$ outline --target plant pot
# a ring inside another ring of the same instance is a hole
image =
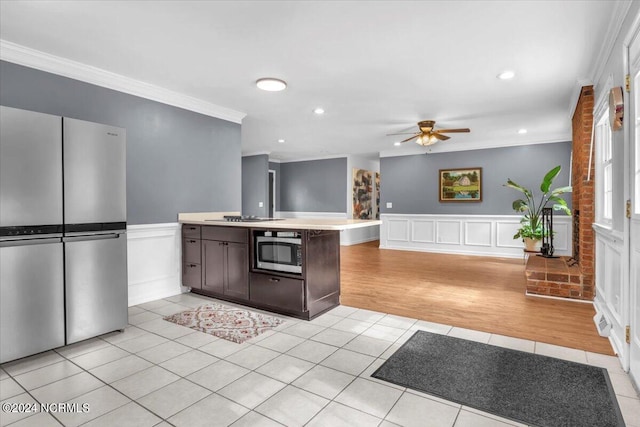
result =
[[[540,239],[524,238],[523,239],[525,245],[525,249],[526,251],[535,252],[539,252],[541,248],[542,244],[542,242]]]

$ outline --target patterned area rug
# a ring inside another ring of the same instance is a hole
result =
[[[271,316],[246,310],[242,308],[233,307],[215,303],[210,303],[196,308],[165,317],[165,320],[219,337],[237,343],[241,343],[275,327],[284,322],[284,320]]]

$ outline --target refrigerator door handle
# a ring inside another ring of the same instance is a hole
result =
[[[50,238],[39,238],[19,240],[6,240],[0,241],[0,247],[13,247],[20,246],[35,245],[57,243],[61,243],[61,237],[52,237]]]
[[[91,234],[87,235],[87,234],[76,236],[71,236],[63,237],[62,240],[64,242],[75,242],[93,240],[97,240],[116,239],[120,237],[126,233],[110,233],[108,234]]]
[[[63,237],[75,237],[92,236],[122,234],[126,233],[125,228],[120,230],[113,230],[91,231],[87,231],[65,232]]]

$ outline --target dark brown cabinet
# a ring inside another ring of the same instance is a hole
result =
[[[197,225],[183,225],[182,230],[182,249],[183,253],[182,274],[182,282],[183,286],[200,289],[202,284],[202,266],[201,251],[201,227]]]
[[[202,248],[203,272],[202,291],[206,291],[217,296],[223,295],[235,299],[247,300],[249,296],[249,280],[248,276],[249,266],[248,230],[239,228],[207,226],[202,229]]]
[[[224,242],[203,240],[202,243],[202,248],[204,263],[204,274],[203,278],[202,289],[208,291],[222,294],[224,291],[224,273],[225,259]]]
[[[302,256],[302,273],[298,274],[269,271],[257,268],[254,253],[252,271],[250,283],[250,301],[254,305],[293,316],[308,320],[338,305],[340,293],[340,249],[339,232],[332,230],[296,230],[301,233]],[[253,235],[264,235],[265,230],[253,229]]]
[[[238,298],[249,299],[249,283],[248,274],[249,270],[248,251],[248,245],[246,244],[231,242],[227,242],[226,249],[226,280],[224,283],[224,294]]]
[[[297,317],[308,320],[338,305],[340,292],[340,249],[339,232],[332,230],[287,230],[300,236],[302,249],[302,273],[285,273],[256,268],[253,237],[283,231],[279,229],[274,231],[256,227],[194,225],[186,224],[183,227],[183,285],[191,287],[193,292]]]
[[[295,312],[301,312],[305,311],[305,292],[304,281],[298,279],[283,277],[278,275],[259,273],[251,273],[251,301],[257,304],[263,304],[272,307]]]

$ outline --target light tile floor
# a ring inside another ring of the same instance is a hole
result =
[[[631,427],[640,427],[640,399],[616,358],[592,353],[343,306],[338,307],[309,322],[283,317],[286,323],[240,345],[164,321],[161,317],[203,304],[209,299],[194,294],[183,294],[129,308],[129,325],[123,333],[117,332],[2,365],[0,371],[0,399],[3,403],[69,403],[66,409],[77,409],[76,414],[60,410],[49,412],[0,413],[0,425],[25,426],[189,426],[363,426],[402,426],[473,427],[521,425],[508,420],[432,396],[371,378],[371,374],[418,329],[604,367],[608,369],[626,424]]]

